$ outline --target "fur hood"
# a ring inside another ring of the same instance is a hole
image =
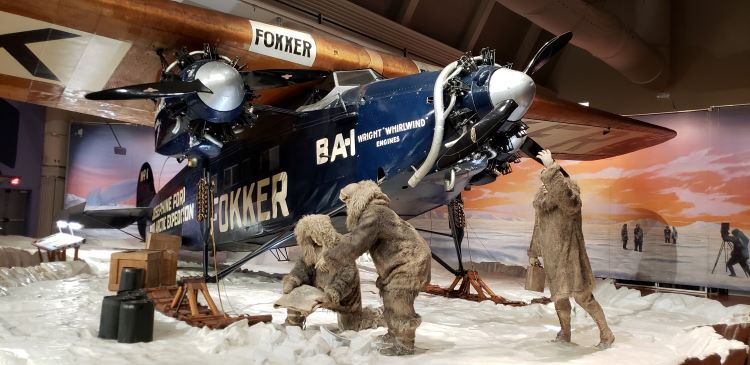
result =
[[[334,247],[339,242],[339,233],[335,230],[328,215],[307,215],[298,221],[294,230],[296,240],[302,251],[302,259],[306,264],[311,265],[315,264],[320,253]]]
[[[341,200],[345,202],[347,209],[347,219],[346,224],[349,231],[353,230],[357,225],[360,217],[369,204],[385,205],[389,205],[390,200],[373,180],[364,180],[357,183],[353,183],[348,185],[341,190],[340,196]]]

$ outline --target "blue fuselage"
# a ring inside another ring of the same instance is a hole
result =
[[[445,187],[446,172],[435,166],[427,177],[414,188],[407,188],[407,181],[416,167],[424,161],[432,141],[434,125],[433,91],[437,73],[422,73],[412,76],[374,82],[347,90],[327,106],[320,109],[294,113],[270,112],[261,113],[254,126],[223,147],[217,157],[210,158],[206,166],[215,185],[213,226],[216,242],[228,250],[232,244],[261,243],[271,235],[294,224],[301,216],[328,211],[340,204],[338,191],[347,184],[366,179],[382,181],[382,188],[391,197],[393,210],[405,217],[411,217],[443,205],[460,193],[472,177],[486,168],[487,159],[464,159],[456,165],[455,187],[449,192]],[[196,187],[204,169],[186,167],[163,188],[152,201],[153,208],[151,231],[178,234],[184,237],[183,245],[191,249],[202,249],[200,224],[196,220]],[[486,66],[464,77],[464,84],[470,89],[457,103],[455,109],[471,110],[479,119],[493,109],[487,90],[487,77],[495,67]],[[458,133],[447,125],[444,141]]]

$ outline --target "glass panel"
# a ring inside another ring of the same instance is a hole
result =
[[[369,70],[358,70],[356,71],[344,71],[336,73],[337,85],[342,86],[356,86],[365,84],[376,80],[374,76]]]

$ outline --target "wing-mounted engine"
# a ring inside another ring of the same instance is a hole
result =
[[[93,100],[120,100],[147,99],[158,100],[155,122],[155,150],[160,154],[178,158],[209,158],[217,156],[224,144],[233,140],[237,134],[252,126],[257,118],[251,103],[256,96],[255,91],[321,80],[329,76],[329,72],[312,70],[265,70],[243,71],[243,66],[238,66],[239,59],[233,60],[217,53],[214,48],[206,44],[203,50],[190,51],[183,49],[175,53],[175,61],[168,63],[161,50],[157,51],[162,63],[161,81],[153,83],[134,85],[88,93],[85,98]]]
[[[159,99],[155,123],[155,148],[157,153],[178,158],[193,157],[215,157],[225,143],[233,140],[235,132],[253,124],[254,118],[248,102],[253,98],[252,90],[246,85],[243,74],[237,64],[239,59],[233,60],[217,53],[210,45],[205,45],[203,50],[190,51],[183,49],[175,53],[175,60],[171,63],[167,63],[162,51],[156,51],[162,61],[161,81],[155,83],[135,85],[99,91],[86,95],[87,99],[98,100]]]

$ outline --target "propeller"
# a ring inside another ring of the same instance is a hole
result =
[[[182,96],[197,93],[214,93],[198,79],[191,81],[164,81],[153,83],[141,84],[103,90],[87,94],[86,98],[90,100],[122,100],[147,99]],[[314,81],[323,80],[331,74],[327,71],[307,70],[272,70],[241,71],[245,83],[255,90],[260,90],[277,88]]]
[[[192,81],[163,81],[159,82],[134,85],[103,90],[86,94],[85,97],[90,100],[124,100],[147,99],[182,96],[197,93],[214,93],[200,81],[196,79]]]
[[[533,159],[539,163],[543,164],[541,160],[537,158],[538,153],[545,149],[531,138],[526,138],[526,139],[520,148],[520,151],[524,153],[528,157]],[[561,167],[559,168],[564,177],[569,177],[569,174]]]
[[[536,72],[548,62],[561,50],[563,49],[572,38],[572,32],[567,32],[560,35],[545,43],[539,50],[531,60],[523,72],[529,75],[533,75]]]
[[[533,75],[546,64],[569,43],[572,38],[572,32],[566,32],[550,40],[543,45],[534,56],[526,67],[523,72],[529,75]],[[520,149],[525,155],[541,164],[543,162],[537,158],[538,153],[545,149],[530,137],[527,137]],[[569,177],[569,175],[561,166],[560,170],[564,177]]]
[[[278,88],[314,81],[319,81],[324,79],[330,75],[331,72],[314,70],[300,70],[271,69],[267,70],[258,70],[241,72],[245,82],[252,90],[260,90]]]

